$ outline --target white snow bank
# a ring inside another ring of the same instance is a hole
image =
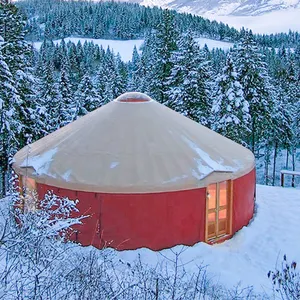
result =
[[[115,54],[119,53],[123,61],[131,61],[134,47],[135,45],[140,53],[139,50],[143,44],[144,40],[108,40],[102,39],[82,38],[68,37],[64,39],[66,43],[70,41],[76,44],[80,41],[83,45],[85,41],[89,42],[93,42],[93,43],[103,47],[105,50],[109,47],[113,50]],[[227,50],[233,46],[233,44],[228,42],[219,41],[206,38],[196,38],[196,40],[202,48],[206,44],[210,50],[214,48],[219,48]],[[43,42],[34,42],[33,45],[35,49],[39,50]],[[53,44],[59,44],[62,40],[55,40]]]
[[[204,243],[199,243],[192,247],[188,247],[180,256],[182,264],[187,263],[184,268],[189,272],[197,271],[197,266],[201,264],[208,266],[208,271],[209,275],[214,276],[214,280],[231,288],[239,282],[244,286],[253,286],[256,292],[260,292],[265,291],[271,294],[271,283],[267,276],[268,271],[275,268],[276,263],[280,263],[284,254],[286,254],[289,260],[295,260],[300,262],[300,229],[299,225],[300,205],[300,190],[288,188],[272,187],[257,185],[257,215],[251,224],[240,231],[231,239],[221,244],[211,246]],[[168,250],[161,251],[161,253],[152,251],[148,249],[143,249],[132,251],[124,251],[117,253],[120,258],[125,261],[132,262],[140,255],[143,262],[152,266],[165,260],[164,256],[174,259],[174,252],[180,252],[183,246],[178,246]]]
[[[113,50],[115,54],[119,53],[123,61],[129,61],[132,59],[132,55],[134,47],[135,46],[136,46],[138,50],[139,50],[144,41],[145,40],[110,40],[102,39],[82,38],[72,37],[68,37],[64,39],[67,44],[70,41],[76,44],[80,41],[82,45],[83,45],[85,41],[90,42],[92,42],[97,45],[102,46],[102,48],[106,50],[109,47]],[[34,42],[33,45],[37,50],[39,50],[42,44],[42,42]],[[60,40],[56,40],[52,42],[56,43],[54,44],[58,44],[62,41]]]

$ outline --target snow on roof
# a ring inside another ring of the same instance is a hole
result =
[[[58,149],[56,147],[55,149],[51,149],[39,155],[34,156],[30,157],[28,154],[28,156],[21,164],[20,167],[23,168],[33,168],[35,171],[36,175],[40,175],[44,174],[53,177],[53,175],[49,174],[48,171],[51,164]],[[30,145],[27,146],[28,152],[29,155],[30,151]]]

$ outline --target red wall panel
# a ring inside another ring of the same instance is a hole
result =
[[[167,248],[180,244],[192,245],[205,239],[205,222],[206,188],[184,191],[146,194],[116,194],[79,192],[38,184],[38,192],[41,197],[49,190],[53,190],[58,195],[80,200],[77,207],[80,211],[73,216],[88,215],[88,217],[82,220],[82,225],[73,226],[77,233],[72,235],[72,239],[76,240],[83,245],[93,245],[99,248],[109,246],[121,250],[145,247],[155,250]],[[235,180],[233,184],[233,234],[244,226],[248,224],[253,215],[255,186],[255,169],[248,174]]]
[[[256,184],[255,183],[255,175],[256,177],[255,168],[251,172],[233,181],[233,218],[232,222],[233,226],[233,233],[239,230],[244,226],[248,225],[249,222],[253,216],[254,208],[254,201]]]
[[[100,248],[106,245],[122,250],[129,249],[135,249],[141,247],[146,247],[155,250],[163,249],[179,244],[192,245],[199,241],[203,241],[205,236],[205,198],[206,192],[205,188],[186,191],[161,193],[141,194],[113,194],[82,192],[78,192],[39,184],[38,189],[38,193],[42,197],[47,190],[52,190],[57,194],[61,196],[66,196],[72,199],[79,199],[78,208],[81,215],[89,215],[89,217],[83,220],[83,225],[74,226],[74,229],[78,230],[77,236],[73,235],[73,240],[77,237],[79,242],[84,245],[93,245]],[[79,212],[73,215],[78,216]]]

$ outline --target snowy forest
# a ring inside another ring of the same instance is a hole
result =
[[[259,163],[258,181],[265,184],[278,184],[278,175],[276,171],[277,157],[284,154],[286,167],[295,171],[297,160],[300,132],[300,46],[298,33],[293,33],[261,37],[243,29],[239,32],[224,25],[188,15],[183,15],[167,10],[144,8],[130,4],[45,1],[27,1],[18,3],[21,9],[11,4],[1,5],[0,32],[2,39],[0,50],[1,77],[1,138],[0,142],[1,178],[1,195],[5,193],[10,162],[17,149],[65,125],[112,100],[125,91],[136,91],[145,92],[156,100],[200,123],[250,148],[255,154]],[[76,44],[62,40],[57,45],[49,37],[62,37],[74,33],[84,36],[121,37],[117,32],[129,32],[127,38],[144,35],[145,41],[141,49],[134,49],[131,62],[125,62],[110,49],[104,49],[90,42]],[[113,15],[126,18],[121,21],[107,19],[101,34],[91,32],[93,21],[88,28],[83,21],[82,28],[74,29],[73,22],[77,12],[86,12],[92,17],[115,8],[123,13]],[[194,39],[202,34],[211,37],[237,40],[230,52],[219,49],[209,50],[205,44],[202,49]],[[28,36],[38,39],[45,37],[39,51],[35,50],[26,40]],[[278,48],[261,46],[263,40],[283,44]],[[113,24],[127,24],[129,28],[117,27]],[[138,28],[131,28],[131,24],[143,24]],[[130,13],[132,9],[137,10],[137,14]],[[37,12],[43,17],[34,17]]]

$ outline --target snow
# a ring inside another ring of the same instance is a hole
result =
[[[85,41],[90,42],[92,42],[97,45],[102,46],[102,48],[106,50],[108,47],[114,51],[116,55],[117,54],[119,53],[123,61],[129,61],[132,59],[132,55],[134,47],[135,46],[136,46],[138,50],[139,50],[144,41],[145,40],[110,40],[102,39],[82,38],[72,37],[68,37],[64,39],[66,43],[71,42],[72,42],[76,44],[80,41],[82,45],[83,45]],[[42,44],[42,42],[34,42],[33,45],[37,50],[39,50]],[[58,44],[62,41],[60,40],[56,40],[55,39],[54,44]]]
[[[62,177],[65,181],[69,181],[70,176],[72,172],[72,170],[69,170],[65,172],[62,176]]]
[[[49,176],[53,176],[50,174],[48,174],[48,171],[51,163],[58,149],[54,148],[55,149],[51,149],[44,153],[40,155],[29,157],[24,160],[20,166],[21,167],[27,168],[28,167],[32,167],[38,175],[46,174]],[[30,145],[26,147],[28,147],[28,156],[30,153]]]
[[[266,34],[285,32],[289,32],[289,30],[296,31],[300,31],[300,8],[291,8],[278,11],[274,11],[262,15],[254,16],[243,16],[223,15],[211,14],[207,13],[203,15],[205,17],[209,19],[224,23],[234,27],[237,29],[241,29],[243,27],[250,29],[255,33]],[[280,22],[277,21],[280,20]]]
[[[289,30],[296,31],[300,31],[300,8],[297,0],[281,0],[259,1],[252,1],[250,6],[246,1],[237,0],[235,1],[191,1],[179,1],[143,0],[141,4],[147,6],[160,6],[164,8],[169,8],[177,10],[178,12],[195,14],[209,19],[224,23],[239,29],[243,27],[251,29],[255,33],[262,33],[266,34],[282,32],[288,32]],[[237,16],[237,14],[249,14],[244,16]]]
[[[208,278],[212,279],[215,283],[221,284],[228,288],[232,288],[240,282],[240,287],[253,286],[255,292],[263,292],[272,295],[271,283],[266,274],[280,265],[283,255],[287,255],[289,261],[300,262],[300,229],[299,225],[300,205],[300,189],[272,187],[257,185],[256,202],[256,212],[255,216],[248,226],[243,228],[231,239],[220,244],[210,245],[201,242],[189,247],[181,245],[161,251],[154,251],[144,248],[136,250],[118,251],[112,249],[112,253],[116,256],[115,260],[131,264],[139,260],[146,266],[155,268],[160,265],[168,264],[173,267],[175,253],[181,253],[179,257],[180,265],[184,267],[185,271],[190,274],[198,271],[198,266],[206,266]],[[68,254],[75,253],[81,258],[87,257],[93,247],[81,247],[75,244]],[[0,227],[4,225],[9,209],[9,202],[2,199],[0,203]]]
[[[184,179],[188,177],[187,175],[181,175],[183,176],[178,176],[162,182],[164,183],[162,184],[172,183],[177,182],[179,180]]]
[[[207,153],[201,149],[192,141],[183,135],[182,138],[188,145],[191,149],[193,149],[198,156],[197,158],[194,158],[197,163],[197,172],[196,170],[192,170],[192,172],[193,176],[200,180],[206,177],[210,174],[215,171],[216,172],[220,171],[221,172],[232,172],[236,170],[238,168],[234,168],[230,166],[225,166],[223,161],[220,156],[219,161],[216,161],[210,157],[208,153]]]
[[[116,168],[119,164],[119,162],[112,162],[110,165],[110,169],[112,169]]]
[[[265,292],[271,295],[271,282],[267,277],[268,270],[275,270],[276,264],[280,264],[284,254],[286,254],[289,260],[294,260],[300,262],[300,230],[298,217],[300,213],[300,190],[290,188],[272,187],[257,185],[257,213],[251,224],[241,230],[231,239],[220,244],[210,245],[203,243],[199,243],[191,247],[186,247],[185,251],[180,255],[181,264],[186,264],[185,268],[187,272],[196,272],[199,265],[206,265],[208,273],[216,281],[230,288],[241,282],[242,286],[253,286],[256,292]],[[158,252],[143,248],[138,250],[126,251],[119,252],[118,255],[121,259],[130,263],[137,259],[139,255],[145,264],[155,266],[167,258],[174,259],[174,252],[179,253],[183,246],[176,246],[171,249]]]
[[[219,48],[224,50],[228,50],[233,47],[234,44],[229,42],[220,41],[201,37],[202,38],[197,38],[195,39],[198,43],[201,46],[199,47],[204,47],[205,43],[210,51],[211,50],[214,48]]]
[[[97,45],[102,46],[102,48],[106,50],[108,47],[113,50],[115,54],[119,53],[123,61],[127,62],[131,60],[134,47],[135,45],[138,50],[140,54],[141,53],[140,49],[144,41],[145,40],[112,40],[98,39],[86,38],[68,37],[64,39],[66,43],[70,41],[76,44],[80,41],[83,45],[85,41],[92,42]],[[219,48],[227,50],[233,47],[233,43],[226,42],[214,40],[206,38],[196,38],[196,40],[202,48],[206,44],[210,50],[214,48]],[[32,42],[35,49],[39,50],[43,42]],[[54,44],[58,44],[62,41],[60,40],[53,40]]]
[[[296,171],[285,170],[281,170],[280,173],[282,174],[295,175],[299,176],[298,175],[300,176],[300,172]]]

